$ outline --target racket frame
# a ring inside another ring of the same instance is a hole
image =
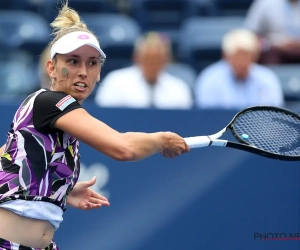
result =
[[[234,127],[234,123],[237,118],[245,113],[249,111],[253,111],[266,109],[275,111],[279,111],[284,112],[300,120],[300,116],[297,114],[289,110],[284,108],[280,108],[272,106],[251,106],[237,113],[232,119],[228,125],[217,133],[211,135],[205,136],[200,136],[190,137],[184,138],[190,147],[190,148],[194,148],[212,146],[220,146],[232,148],[250,152],[256,154],[269,158],[280,160],[289,161],[300,161],[300,156],[291,156],[278,154],[269,152],[255,146],[251,144],[247,141],[243,139],[237,132]],[[229,129],[233,135],[238,141],[239,143],[226,140],[218,139],[219,138],[228,131]]]

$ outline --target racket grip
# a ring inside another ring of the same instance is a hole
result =
[[[194,137],[190,137],[184,138],[184,139],[191,149],[192,148],[206,147],[209,146],[211,143],[211,141],[208,136],[196,136]]]

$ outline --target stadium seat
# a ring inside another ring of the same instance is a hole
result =
[[[2,101],[5,98],[14,98],[19,97],[30,94],[33,91],[39,88],[39,84],[37,72],[34,65],[34,60],[31,55],[23,51],[17,50],[6,50],[0,49],[0,84],[1,88],[0,97]]]
[[[215,5],[216,13],[217,15],[228,16],[245,16],[253,0],[212,0],[213,4]]]
[[[24,10],[28,8],[30,4],[28,0],[18,1],[20,0],[1,0],[0,3],[0,10]]]
[[[0,43],[1,47],[6,48],[24,49],[28,51],[34,55],[38,55],[44,48],[50,40],[50,33],[49,24],[42,17],[37,14],[31,12],[10,10],[6,11],[2,10],[0,13]]]
[[[213,1],[211,0],[192,0],[195,2],[196,6],[195,5],[197,12],[197,16],[216,16],[217,14],[217,10]],[[189,17],[191,17],[190,15]]]
[[[75,9],[79,14],[84,13],[95,13],[99,14],[106,13],[117,13],[118,11],[117,7],[109,0],[69,0],[68,3],[70,7]],[[61,6],[60,2],[56,0],[45,0],[41,2],[40,7],[40,14],[42,14],[50,23],[54,20],[58,13],[58,10]]]
[[[89,27],[99,39],[101,48],[102,48],[107,56],[107,59],[102,70],[101,75],[102,78],[109,72],[112,70],[121,68],[127,66],[131,63],[133,50],[135,41],[141,34],[140,28],[134,19],[130,18],[129,16],[118,14],[88,14],[86,13],[81,15],[83,19]]]
[[[176,76],[184,81],[189,85],[192,90],[193,88],[197,77],[197,73],[194,68],[193,69],[190,65],[178,62],[173,63],[169,64],[166,70],[171,74],[175,76]]]
[[[193,17],[185,20],[181,26],[179,31],[178,50],[178,56],[179,60],[185,63],[192,65],[198,72],[208,65],[220,59],[222,54],[221,51],[221,47],[223,36],[229,31],[233,29],[242,27],[244,19],[241,17]]]
[[[1,1],[0,2],[0,9],[2,10],[6,10],[13,9],[14,7],[15,2],[11,0],[3,0]]]
[[[137,21],[140,25],[143,32],[152,31],[156,31],[166,33],[171,39],[174,50],[176,50],[178,37],[178,30],[182,22],[188,17],[197,15],[198,8],[195,0],[131,0],[131,14]]]
[[[280,80],[283,90],[286,103],[287,102],[291,102],[300,101],[300,64],[288,64],[283,65],[267,65],[267,67],[271,69],[277,75]]]

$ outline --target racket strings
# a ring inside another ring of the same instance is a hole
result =
[[[244,113],[237,117],[233,124],[234,132],[240,139],[243,134],[248,134],[248,143],[264,150],[270,152],[277,154],[292,156],[300,156],[300,121],[298,118],[286,113],[279,111],[262,110],[252,111],[251,110],[245,113]]]

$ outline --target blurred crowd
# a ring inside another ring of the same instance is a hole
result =
[[[255,105],[269,105],[285,107],[291,107],[300,103],[300,0],[84,0],[69,0],[69,6],[75,8],[83,19],[98,37],[102,48],[107,55],[107,59],[101,72],[101,80],[87,101],[92,102],[101,107],[141,108],[177,109],[210,108],[239,109]],[[51,39],[50,23],[56,15],[60,0],[0,0],[0,51],[1,101],[21,98],[40,88],[50,88],[50,80],[45,69],[45,65],[50,56],[48,43]]]

